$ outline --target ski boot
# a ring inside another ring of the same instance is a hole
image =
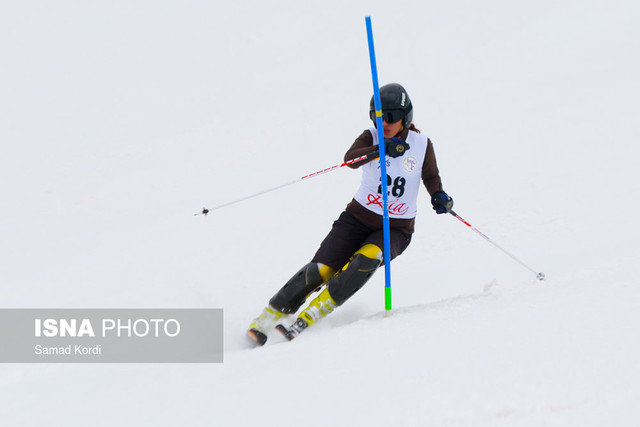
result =
[[[252,322],[247,333],[258,345],[264,345],[267,339],[267,332],[284,316],[295,314],[307,299],[309,295],[315,291],[320,289],[323,283],[333,275],[336,271],[325,265],[311,262],[306,265],[295,274],[271,299],[262,314]]]
[[[289,341],[293,339],[309,326],[333,311],[337,306],[337,305],[329,293],[328,289],[324,288],[320,294],[316,298],[312,300],[308,307],[303,310],[293,324],[288,328],[281,324],[276,325],[276,329]]]
[[[247,334],[251,339],[261,346],[265,344],[267,340],[267,331],[271,329],[276,322],[286,314],[269,305],[262,312],[258,317],[253,320],[248,329]]]

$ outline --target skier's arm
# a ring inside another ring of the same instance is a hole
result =
[[[373,146],[373,138],[371,134],[368,130],[365,130],[354,142],[348,151],[345,153],[344,160],[346,162],[351,160],[371,153],[377,151]],[[367,159],[362,161],[361,161],[348,165],[349,168],[355,169],[367,163],[374,159]]]
[[[432,142],[429,139],[428,142],[422,172],[422,180],[429,194],[432,195],[438,191],[443,191],[441,179],[440,178]]]

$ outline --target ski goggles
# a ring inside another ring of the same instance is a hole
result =
[[[401,120],[405,117],[405,110],[382,110],[382,119],[388,123],[395,123]],[[375,111],[371,110],[370,113],[370,119],[375,122],[376,120]]]

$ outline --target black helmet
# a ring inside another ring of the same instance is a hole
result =
[[[408,94],[404,88],[399,84],[395,83],[391,83],[380,88],[380,96],[383,114],[383,119],[389,123],[394,123],[401,119],[403,120],[402,124],[406,128],[411,124],[413,115],[411,102]],[[372,97],[370,103],[370,117],[376,127],[374,96]]]

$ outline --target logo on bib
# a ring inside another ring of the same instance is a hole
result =
[[[403,215],[407,213],[410,207],[406,203],[402,202],[398,199],[394,200],[388,200],[388,211],[390,215]],[[368,206],[373,204],[383,209],[383,204],[382,195],[378,195],[368,194],[367,201],[366,205]]]
[[[403,169],[407,172],[410,173],[414,172],[417,166],[417,159],[413,156],[408,156],[403,158],[402,165]]]

